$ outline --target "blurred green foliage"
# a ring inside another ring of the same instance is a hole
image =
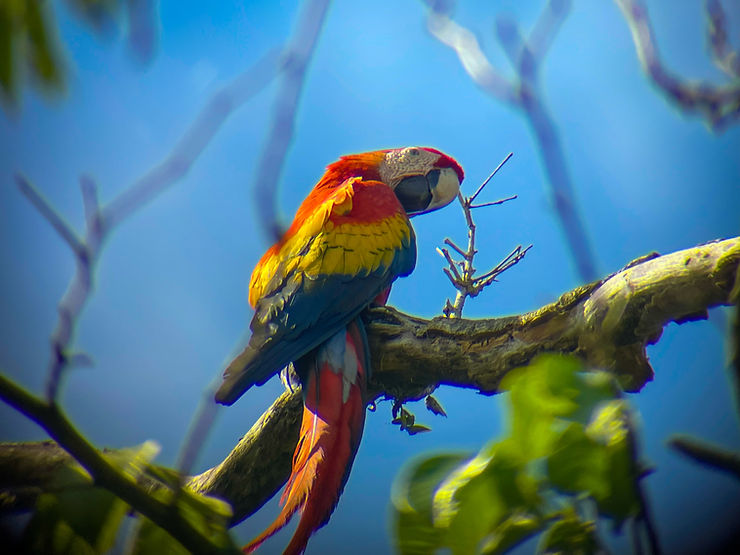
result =
[[[81,555],[107,553],[115,547],[130,507],[125,502],[109,491],[94,485],[88,473],[80,465],[62,467],[51,489],[39,497],[36,508],[24,533],[23,546],[25,552],[49,555]],[[159,481],[164,487],[152,490],[152,495],[169,505],[185,519],[190,526],[211,541],[216,551],[227,553],[239,552],[229,536],[228,529],[232,514],[231,507],[223,501],[180,488],[180,477],[174,470],[150,464],[160,449],[154,442],[147,442],[140,446],[105,455],[113,465],[135,481],[144,474],[149,478]],[[166,532],[144,517],[137,516],[130,539],[132,552],[138,555],[185,554],[190,552]]]
[[[60,92],[64,90],[65,84],[64,58],[56,27],[56,22],[48,2],[43,0],[3,0],[0,4],[0,95],[6,108],[16,108],[19,103],[21,86],[28,76],[35,85],[44,92]]]
[[[49,95],[57,95],[66,91],[68,64],[59,35],[58,25],[49,0],[0,0],[0,100],[7,112],[16,111],[20,105],[22,87],[28,82],[43,93]],[[152,59],[156,41],[156,9],[153,0],[67,0],[68,7],[98,35],[114,32],[125,14],[129,50],[137,61],[145,63]]]
[[[486,446],[476,455],[443,453],[413,461],[397,478],[392,495],[392,516],[396,547],[403,554],[427,554],[446,548],[454,554],[481,553],[503,553],[533,535],[542,532],[538,551],[545,553],[596,553],[599,547],[595,516],[608,517],[618,529],[626,520],[642,515],[638,482],[642,473],[636,459],[629,409],[612,376],[604,372],[586,372],[576,358],[549,355],[538,357],[531,365],[511,371],[502,382],[501,389],[508,392],[508,434]]]

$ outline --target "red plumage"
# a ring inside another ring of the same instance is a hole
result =
[[[303,386],[304,410],[299,441],[294,454],[291,474],[281,499],[282,509],[275,522],[243,549],[250,554],[287,523],[294,513],[301,512],[300,521],[285,554],[303,553],[311,534],[328,521],[347,480],[361,437],[365,420],[366,390],[370,364],[364,327],[358,316],[371,302],[384,305],[394,280],[413,271],[416,257],[415,237],[408,216],[435,210],[449,203],[458,193],[463,174],[458,163],[436,149],[412,147],[345,156],[327,167],[327,171],[298,209],[290,229],[260,259],[250,279],[249,301],[255,309],[249,343],[224,371],[224,381],[215,396],[218,403],[232,404],[251,386],[262,384],[292,361]]]
[[[361,322],[353,321],[344,332],[346,355],[341,357],[346,366],[356,367],[355,381],[349,384],[348,395],[344,395],[346,368],[333,367],[330,360],[323,360],[318,350],[300,359],[296,364],[298,373],[303,375],[304,409],[299,439],[293,458],[292,471],[280,501],[283,507],[277,518],[264,532],[243,548],[245,553],[252,553],[267,539],[284,527],[295,512],[302,511],[298,526],[284,554],[299,554],[304,552],[310,535],[327,522],[337,503],[345,484],[360,441],[364,425],[367,354]]]

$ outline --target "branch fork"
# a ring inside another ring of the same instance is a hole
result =
[[[448,237],[443,242],[463,258],[455,261],[447,248],[437,248],[437,252],[446,260],[447,266],[443,271],[457,291],[454,303],[447,299],[442,313],[449,318],[458,318],[462,317],[463,308],[467,297],[475,297],[485,288],[492,284],[499,275],[519,262],[525,255],[532,245],[525,248],[519,245],[492,269],[481,275],[476,276],[475,256],[478,252],[475,247],[476,227],[472,213],[473,209],[499,205],[518,197],[515,195],[492,202],[475,204],[475,200],[495,175],[511,157],[514,153],[509,153],[503,160],[470,197],[465,197],[458,192],[458,200],[464,213],[468,230],[468,244],[465,250],[456,244]]]

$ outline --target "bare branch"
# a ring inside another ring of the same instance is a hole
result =
[[[63,371],[69,366],[72,355],[69,351],[71,346],[78,318],[88,298],[91,286],[92,272],[98,253],[98,248],[103,238],[100,226],[93,224],[99,220],[99,216],[92,216],[88,213],[96,203],[93,185],[85,179],[82,186],[83,198],[85,202],[86,216],[89,223],[84,241],[79,239],[71,228],[33,185],[21,175],[16,177],[20,190],[37,208],[72,249],[76,258],[76,271],[58,306],[58,319],[51,337],[51,351],[46,388],[46,398],[49,403],[55,403]]]
[[[502,378],[512,369],[526,364],[541,352],[575,353],[590,365],[612,371],[627,390],[638,391],[653,375],[645,347],[658,341],[664,326],[671,322],[684,323],[699,318],[711,307],[729,304],[733,286],[740,288],[740,236],[654,258],[645,259],[599,281],[563,294],[556,302],[529,313],[511,317],[480,320],[437,318],[429,320],[409,316],[390,308],[374,308],[365,313],[374,372],[369,391],[371,400],[384,395],[403,400],[425,398],[430,387],[446,384],[494,395]],[[191,489],[226,499],[234,506],[234,522],[239,522],[272,496],[289,475],[291,457],[297,440],[301,414],[300,391],[283,394],[242,439],[223,463],[188,481]],[[0,445],[0,477],[13,477],[0,483],[4,493],[2,511],[28,505],[34,491],[43,490],[55,459],[38,453],[38,444],[31,444],[27,454],[16,444]]]
[[[205,149],[224,123],[234,111],[259,92],[274,78],[280,68],[278,50],[272,50],[266,54],[248,70],[213,96],[185,132],[173,149],[162,162],[149,171],[105,206],[103,210],[103,221],[107,229],[114,227],[156,196],[185,175]]]
[[[636,51],[644,71],[652,81],[654,85],[664,93],[666,97],[687,112],[698,112],[716,132],[740,118],[740,81],[725,85],[714,85],[707,82],[690,82],[682,80],[665,68],[660,58],[645,4],[642,0],[615,0],[622,11],[631,32]],[[707,7],[710,18],[719,14],[721,10],[715,2],[713,10],[710,2]],[[720,34],[715,32],[714,37],[716,41]]]
[[[261,156],[257,166],[253,189],[256,199],[257,215],[261,222],[261,226],[270,243],[278,241],[281,237],[284,230],[277,217],[275,200],[285,157],[292,141],[295,118],[307,68],[313,54],[329,5],[329,0],[311,0],[304,8],[293,40],[283,53],[284,68],[281,86],[275,104],[272,124]]]
[[[80,176],[80,185],[84,208],[87,231],[88,235],[93,228],[100,225],[100,216],[97,185],[91,176],[85,175]]]
[[[38,424],[58,443],[67,451],[75,454],[75,458],[91,476],[95,484],[107,489],[168,532],[184,546],[195,552],[202,553],[218,553],[222,550],[189,524],[187,520],[177,511],[173,511],[169,505],[152,496],[128,476],[113,465],[78,432],[57,405],[41,401],[0,374],[0,398]]]
[[[493,171],[481,184],[475,192],[469,198],[469,203],[472,204],[484,188],[513,155],[513,152],[510,152],[499,164]]]
[[[476,287],[482,289],[497,279],[495,278],[515,265],[523,259],[526,254],[532,247],[532,244],[524,248],[520,245],[519,245],[496,266],[491,271],[476,278]]]
[[[541,14],[530,34],[529,41],[529,47],[533,59],[537,62],[542,60],[549,50],[564,22],[570,12],[572,5],[571,0],[549,0],[545,9]]]
[[[51,225],[54,229],[72,250],[76,257],[80,258],[84,256],[85,247],[72,228],[66,223],[62,217],[36,187],[27,179],[18,173],[15,177],[19,189],[23,194],[38,211]]]
[[[551,0],[541,15],[529,39],[522,36],[516,24],[508,20],[499,18],[497,25],[498,36],[517,73],[515,80],[509,81],[500,76],[483,53],[475,36],[471,31],[450,19],[448,10],[442,9],[438,2],[428,1],[429,10],[427,21],[429,32],[442,43],[454,49],[465,70],[477,85],[491,96],[521,109],[534,133],[549,182],[551,199],[580,277],[585,282],[592,281],[597,275],[595,262],[581,217],[576,207],[574,191],[562,147],[553,121],[545,106],[539,86],[537,70],[553,39],[569,11],[570,2],[566,0]]]
[[[512,195],[512,196],[502,199],[496,201],[488,202],[477,205],[470,205],[469,207],[472,211],[472,209],[481,208],[491,206],[500,205],[506,202],[517,199],[519,195]]]
[[[464,251],[458,246],[457,246],[451,239],[447,238],[443,242],[452,248],[459,254],[464,257],[466,256],[466,252]]]
[[[734,451],[730,451],[703,441],[698,440],[689,436],[673,436],[668,440],[668,444],[675,450],[699,463],[714,469],[729,473],[740,480],[740,453]]]
[[[453,275],[454,273],[454,280],[450,273],[447,274],[451,281],[455,285],[461,281],[461,277],[457,269],[457,264],[451,257],[447,249],[443,249],[437,248],[437,252],[443,256],[447,262],[450,270]]]
[[[713,60],[716,66],[732,78],[740,78],[740,57],[737,51],[733,51],[729,43],[727,35],[727,23],[724,11],[719,0],[707,0],[706,5],[706,11],[708,22],[708,40]]]
[[[491,95],[507,103],[514,103],[516,99],[516,94],[513,86],[495,70],[481,49],[477,39],[473,33],[453,21],[446,12],[441,9],[437,2],[427,0],[427,4],[430,8],[427,24],[428,31],[441,42],[455,51],[464,69],[476,84]]]
[[[505,158],[477,189],[473,195],[466,198],[459,192],[458,197],[468,228],[468,245],[465,251],[456,245],[448,238],[443,241],[463,257],[463,261],[455,261],[446,249],[436,249],[446,259],[449,268],[442,269],[457,290],[454,302],[447,299],[443,309],[443,314],[447,317],[461,318],[467,297],[475,297],[486,287],[494,281],[497,276],[521,260],[531,246],[524,250],[519,246],[493,269],[482,276],[476,276],[476,270],[474,264],[475,256],[478,252],[475,247],[476,227],[472,214],[472,209],[502,204],[517,197],[515,196],[492,202],[475,205],[471,204],[505,163],[512,157],[510,152]],[[458,265],[462,273],[457,270]]]

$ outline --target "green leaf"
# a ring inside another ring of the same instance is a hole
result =
[[[415,424],[408,427],[407,431],[409,435],[415,435],[419,433],[423,433],[431,431],[431,428],[425,425],[421,424]]]
[[[619,526],[625,519],[638,514],[640,510],[637,483],[639,476],[638,464],[633,459],[633,450],[631,441],[626,403],[621,400],[613,400],[600,404],[593,413],[591,422],[585,429],[580,423],[572,423],[561,434],[555,444],[555,451],[547,458],[547,470],[549,478],[554,485],[564,492],[575,494],[585,493],[595,499],[599,512],[614,519]]]
[[[0,89],[5,99],[11,104],[16,104],[18,93],[18,44],[20,27],[18,20],[23,16],[19,0],[9,0],[0,3]]]
[[[482,547],[481,553],[485,555],[498,555],[504,553],[543,529],[544,523],[539,517],[523,513],[515,513],[495,528],[493,533]]]
[[[576,398],[577,409],[566,419],[576,421],[586,425],[591,419],[593,411],[602,403],[619,398],[621,391],[613,375],[607,372],[601,371],[590,371],[586,372],[579,372],[578,377],[578,382],[579,392]]]
[[[587,428],[586,433],[605,448],[607,460],[607,474],[610,486],[610,494],[596,499],[600,512],[615,519],[618,527],[626,519],[641,513],[638,485],[641,472],[639,465],[635,458],[633,442],[629,425],[629,408],[624,400],[615,400],[603,404],[599,410],[595,411],[593,419]]]
[[[608,472],[609,466],[607,449],[586,435],[585,427],[578,423],[572,423],[561,434],[555,444],[554,452],[548,457],[546,465],[549,478],[553,485],[565,492],[575,494],[585,492],[596,499],[604,499],[610,495],[611,487]]]
[[[510,419],[510,436],[521,451],[523,456],[530,460],[545,456],[551,452],[554,437],[553,430],[557,418],[573,414],[578,408],[576,400],[580,392],[580,384],[576,374],[581,368],[581,364],[576,358],[557,355],[540,355],[529,366],[513,370],[502,380],[501,389],[509,391]]]
[[[160,554],[175,555],[188,555],[189,551],[163,529],[157,526],[152,521],[140,516],[140,522],[133,550],[131,555],[156,555]]]
[[[432,520],[432,500],[435,492],[441,482],[471,455],[456,453],[446,453],[415,461],[407,466],[396,479],[392,488],[393,528],[396,546],[401,553],[406,555],[432,553],[442,545],[442,531],[434,527]]]
[[[433,511],[435,526],[447,529],[445,544],[455,553],[469,553],[478,550],[481,543],[495,533],[506,519],[529,510],[539,503],[536,480],[526,472],[525,464],[516,451],[512,451],[508,442],[501,442],[485,448],[473,459],[450,474],[437,490],[434,499]]]
[[[52,90],[61,90],[64,84],[61,49],[56,33],[56,25],[49,12],[48,2],[43,2],[39,0],[26,0],[26,24],[29,48],[29,63],[35,76],[39,79],[40,83]]]
[[[596,529],[594,521],[583,521],[574,513],[553,523],[543,535],[537,550],[544,554],[564,553],[576,555],[590,555],[598,552],[598,543],[596,537]]]
[[[26,75],[35,77],[35,84],[47,92],[62,92],[65,84],[65,66],[63,53],[50,3],[43,0],[1,0],[0,5],[0,91],[7,107],[15,108],[19,101],[20,87]]]
[[[39,497],[36,510],[24,534],[26,544],[31,551],[52,554],[101,553],[111,550],[121,524],[129,509],[128,505],[108,490],[94,486],[88,474],[78,465],[68,465],[59,471],[51,486],[55,493],[45,493]],[[152,442],[147,442],[137,448],[123,450],[106,456],[117,467],[133,478],[137,477],[143,465],[158,452],[159,448]]]
[[[196,493],[187,489],[177,491],[167,490],[159,490],[152,493],[163,502],[175,505],[175,509],[190,525],[213,543],[215,548],[220,548],[226,552],[233,551],[237,549],[228,532],[230,521],[233,513],[229,504],[217,498]],[[141,555],[148,554],[171,553],[176,554],[189,552],[182,545],[165,531],[145,517],[140,516],[140,524],[137,534],[133,552]],[[165,475],[171,475],[168,471]]]
[[[448,417],[444,409],[440,403],[436,398],[431,395],[428,395],[425,400],[426,408],[435,415],[439,415],[441,416]]]

